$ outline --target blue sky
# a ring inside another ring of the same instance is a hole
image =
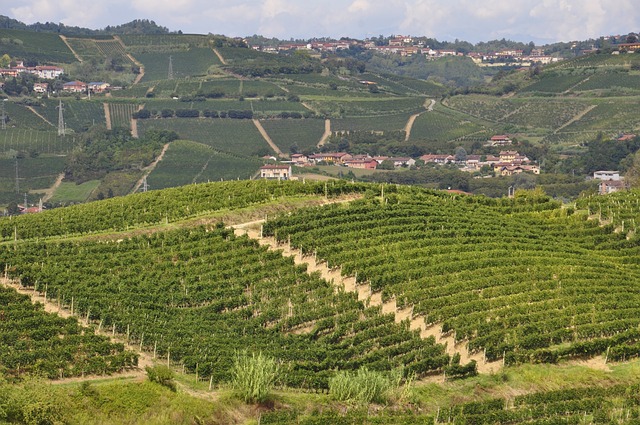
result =
[[[505,38],[520,41],[534,41],[538,43],[579,40],[606,35],[614,35],[640,31],[640,10],[637,0],[484,0],[480,2],[469,0],[225,0],[94,0],[0,0],[0,13],[27,23],[48,21],[93,28],[97,28],[124,23],[136,19],[150,19],[172,30],[181,30],[187,33],[213,33],[234,36],[261,35],[286,39],[329,36],[338,38],[344,36],[359,38],[383,34],[424,35],[443,40],[459,39],[474,42]]]

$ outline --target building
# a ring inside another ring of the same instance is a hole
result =
[[[48,92],[48,83],[34,83],[33,91],[36,93],[38,93],[43,94]]]
[[[445,164],[454,162],[456,158],[452,155],[440,154],[427,154],[418,158],[425,163]]]
[[[259,168],[260,174],[260,178],[264,179],[273,180],[290,180],[292,173],[291,165],[265,165]]]
[[[603,195],[620,191],[626,189],[624,181],[620,180],[611,180],[609,181],[602,181],[599,185],[599,195]]]
[[[487,143],[487,145],[492,146],[499,146],[508,145],[512,144],[512,140],[506,135],[494,135]]]
[[[330,152],[328,153],[322,153],[316,154],[309,156],[310,160],[315,163],[322,162],[340,165],[349,160],[354,159],[350,154],[343,152]]]
[[[291,161],[293,164],[300,165],[304,165],[308,164],[309,160],[309,159],[306,155],[302,154],[292,154],[291,157]]]
[[[595,171],[594,174],[593,178],[596,179],[606,181],[620,181],[621,179],[621,175],[620,177],[619,171]]]
[[[28,72],[32,73],[43,79],[54,79],[58,77],[64,73],[64,69],[56,66],[37,66],[34,68],[28,68]]]
[[[393,158],[389,158],[389,161],[393,162],[394,167],[409,167],[414,166],[416,162],[413,158],[407,157],[397,157]]]
[[[110,84],[105,82],[92,82],[88,83],[88,89],[95,93],[100,93],[104,92],[108,90],[110,86]]]
[[[65,91],[75,93],[81,93],[86,92],[87,88],[87,84],[83,82],[79,81],[70,81],[72,82],[68,82],[63,85],[63,91]]]
[[[344,162],[344,165],[350,168],[367,169],[377,169],[378,163],[374,158],[369,158],[367,159],[358,159],[348,160]]]

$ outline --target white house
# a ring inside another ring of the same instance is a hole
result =
[[[620,181],[621,179],[619,172],[620,171],[597,171],[595,172],[594,173],[594,179],[596,179],[606,181]]]

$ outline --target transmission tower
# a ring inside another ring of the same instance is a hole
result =
[[[58,126],[58,135],[61,136],[65,136],[65,127],[63,113],[64,108],[63,105],[62,100],[60,100],[57,109],[59,109]]]
[[[2,130],[6,130],[6,121],[5,106],[5,102],[4,100],[1,102],[2,104],[1,126]]]
[[[169,56],[168,77],[169,81],[170,80],[174,79],[174,76],[172,62],[172,58],[173,57]]]
[[[149,188],[148,184],[147,183],[147,179],[145,176],[143,180],[142,190],[143,192],[147,192]]]

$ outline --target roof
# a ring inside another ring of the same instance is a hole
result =
[[[496,135],[492,137],[491,136],[491,140],[505,140],[509,139],[509,136],[505,135]]]
[[[71,86],[86,85],[86,83],[79,81],[72,81],[70,82],[64,83],[63,86]]]
[[[261,170],[272,169],[277,169],[288,170],[290,167],[290,165],[265,165],[260,167]]]

